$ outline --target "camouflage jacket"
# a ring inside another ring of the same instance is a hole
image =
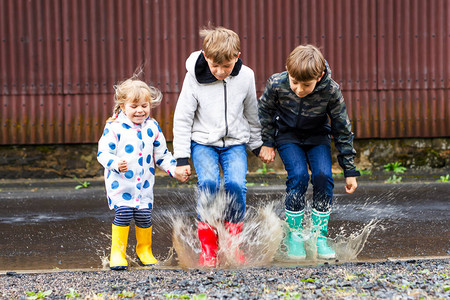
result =
[[[331,71],[327,63],[326,73],[317,84],[313,92],[303,98],[299,98],[290,88],[288,72],[274,74],[268,80],[263,94],[259,100],[258,107],[259,116],[262,127],[263,146],[275,147],[282,144],[291,143],[307,145],[331,144],[331,135],[333,136],[335,145],[339,152],[338,161],[344,172],[345,177],[360,176],[360,172],[355,169],[354,160],[356,153],[353,147],[353,134],[344,99],[338,84],[331,77]]]

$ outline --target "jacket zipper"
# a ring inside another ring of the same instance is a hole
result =
[[[227,112],[227,94],[226,83],[227,82],[223,81],[224,89],[224,99],[225,117],[225,128],[226,128],[224,137],[222,139],[223,143],[223,147],[225,147],[225,137],[227,136],[228,132]]]

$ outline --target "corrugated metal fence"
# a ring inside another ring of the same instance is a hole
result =
[[[333,77],[342,87],[357,138],[450,137],[450,0],[318,0],[314,1],[288,0],[74,0],[0,0],[0,144],[96,143],[101,133],[106,119],[111,113],[113,105],[113,85],[131,76],[138,67],[143,66],[145,80],[163,91],[165,101],[153,112],[169,141],[172,137],[172,123],[173,113],[185,74],[184,62],[190,52],[200,48],[199,29],[209,23],[234,29],[240,36],[242,41],[242,60],[255,71],[259,97],[267,79],[273,73],[283,70],[286,56],[298,44],[313,43],[322,49],[333,70]]]

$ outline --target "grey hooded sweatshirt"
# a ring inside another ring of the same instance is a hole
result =
[[[238,59],[232,72],[225,80],[218,80],[213,76],[201,51],[196,51],[191,54],[186,62],[187,73],[185,77],[180,95],[175,109],[173,130],[174,138],[173,144],[175,157],[179,166],[188,164],[188,160],[191,155],[191,141],[210,146],[224,147],[242,144],[246,144],[248,149],[252,151],[260,148],[262,144],[261,135],[261,127],[258,116],[257,102],[254,73]]]

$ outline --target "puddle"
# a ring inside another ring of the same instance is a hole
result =
[[[333,246],[340,262],[357,260],[361,261],[392,258],[424,256],[448,256],[450,252],[449,188],[446,184],[383,185],[361,185],[354,195],[336,194],[329,226],[329,244]],[[0,196],[0,270],[79,269],[95,269],[108,268],[108,259],[110,244],[111,225],[114,215],[106,206],[103,190],[97,192],[91,191],[89,197],[84,199],[54,198],[45,193],[28,200],[22,198],[18,201],[10,192],[5,200]],[[195,189],[186,188],[171,192],[163,189],[155,194],[155,207],[153,215],[153,251],[162,267],[196,268],[200,249],[197,234]],[[247,258],[246,267],[280,265],[311,265],[324,263],[315,259],[310,249],[306,261],[295,262],[287,261],[283,255],[282,239],[285,229],[283,199],[283,187],[249,188],[244,232],[239,242]],[[227,256],[229,240],[222,224],[216,224],[222,243],[219,255],[220,267],[227,268],[239,267]],[[127,253],[131,261],[135,259],[134,248],[136,244],[133,225],[131,226]],[[138,265],[131,262],[131,267]]]

